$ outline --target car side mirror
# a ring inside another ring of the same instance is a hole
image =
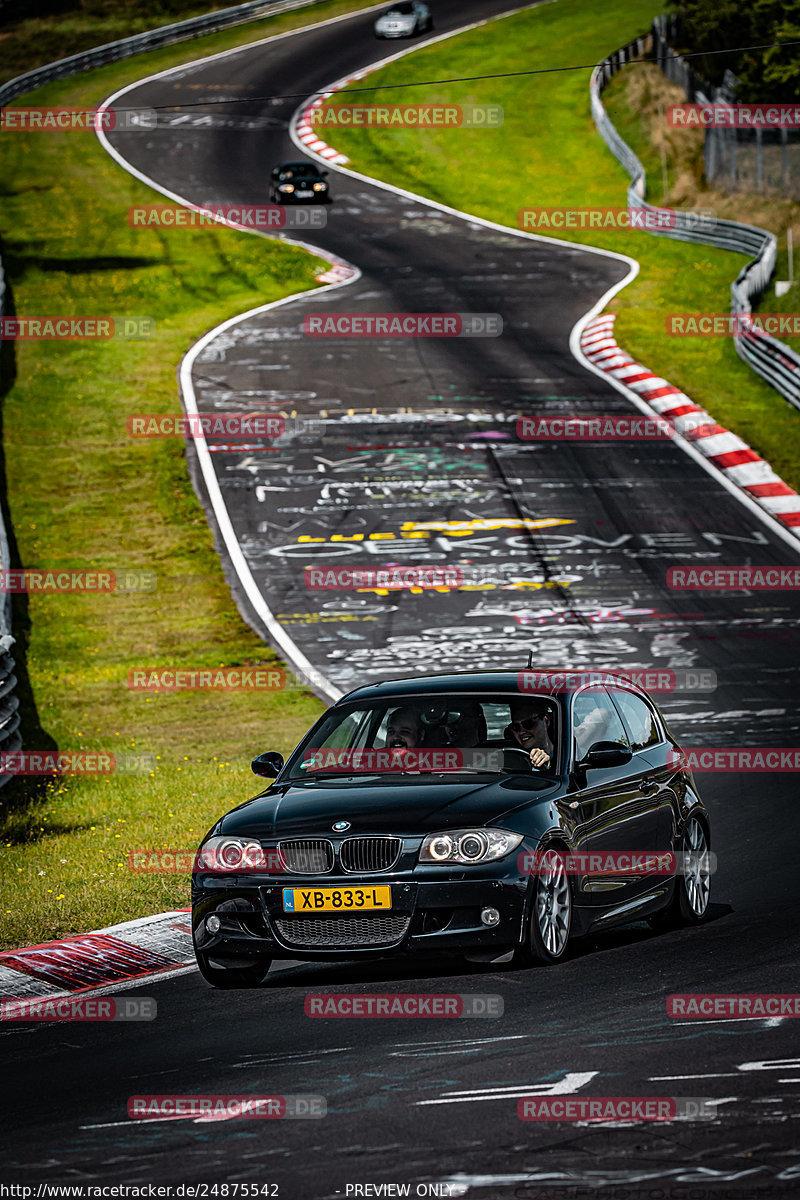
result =
[[[610,768],[625,765],[631,761],[632,755],[630,748],[621,743],[612,741],[599,741],[592,745],[585,756],[577,765],[583,769]]]
[[[327,177],[329,173],[328,171],[321,171],[320,173],[323,177]]]
[[[271,177],[273,180],[277,178],[278,177],[280,173],[278,168],[273,168],[271,173]]]
[[[252,760],[251,767],[252,771],[257,775],[266,778],[276,778],[284,766],[284,759],[278,752],[264,752]]]

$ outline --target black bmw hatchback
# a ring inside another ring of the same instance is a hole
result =
[[[260,754],[252,770],[275,781],[263,792],[224,815],[208,833],[197,854],[192,877],[192,923],[197,963],[206,980],[221,988],[261,983],[274,959],[344,960],[432,950],[495,961],[515,955],[522,962],[554,963],[565,957],[571,937],[643,918],[660,927],[699,922],[708,908],[711,868],[709,818],[680,748],[648,694],[622,676],[502,671],[418,677],[360,687],[341,699],[323,715],[285,762],[277,752]]]
[[[273,203],[282,204],[305,202],[330,203],[331,199],[329,185],[327,181],[327,171],[323,171],[312,161],[299,161],[283,163],[273,168],[270,179],[270,199]]]

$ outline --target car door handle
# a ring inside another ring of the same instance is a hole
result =
[[[652,794],[658,787],[657,782],[647,777],[645,777],[640,780],[639,789],[644,795]]]

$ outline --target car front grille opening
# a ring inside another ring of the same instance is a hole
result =
[[[300,918],[292,920],[276,919],[275,925],[282,940],[288,944],[299,948],[310,947],[344,947],[356,949],[368,946],[389,946],[399,941],[405,934],[410,923],[410,914],[405,913],[370,918],[366,917]]]
[[[342,867],[347,873],[374,873],[391,869],[399,857],[402,846],[401,838],[394,837],[355,837],[344,840],[340,847],[340,859]]]
[[[287,868],[290,872],[304,874],[327,873],[332,869],[334,858],[333,844],[325,839],[304,839],[298,840],[283,841],[279,843],[279,849]]]

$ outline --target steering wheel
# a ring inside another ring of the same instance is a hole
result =
[[[509,753],[516,753],[522,755],[529,770],[535,770],[531,761],[529,752],[519,747],[504,746],[503,749],[504,756]]]

